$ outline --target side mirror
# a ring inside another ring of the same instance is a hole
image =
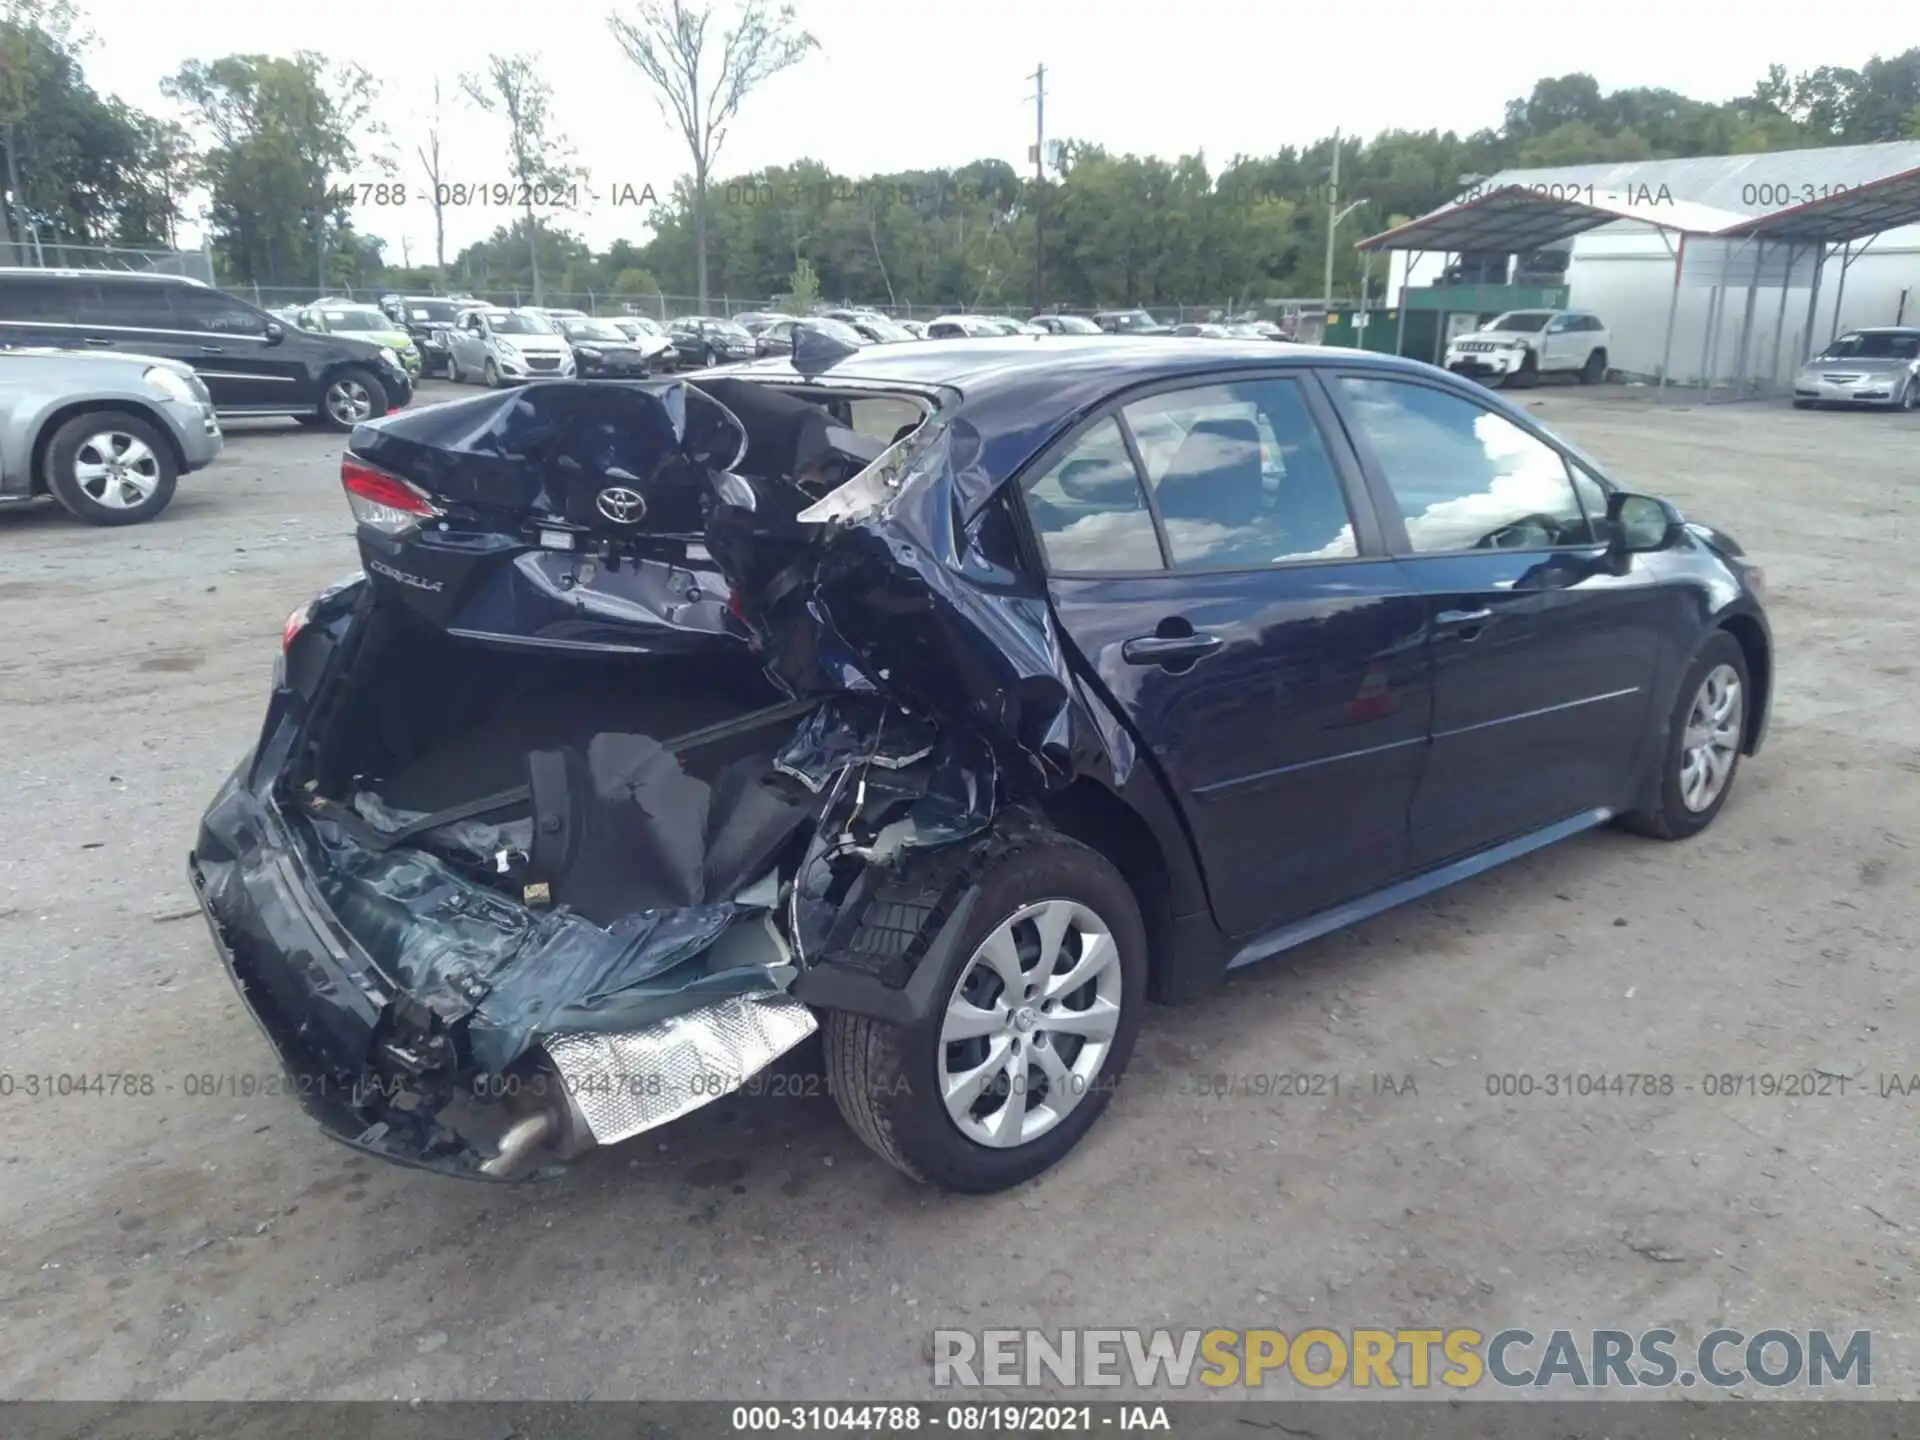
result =
[[[275,320],[269,320],[265,326],[264,338],[268,345],[277,345],[285,339],[285,328],[281,323]]]
[[[1610,548],[1623,555],[1655,552],[1667,547],[1682,523],[1681,515],[1670,503],[1654,497],[1623,492],[1609,494],[1606,521]]]

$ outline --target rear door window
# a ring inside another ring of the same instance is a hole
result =
[[[244,304],[217,291],[184,286],[171,288],[174,328],[230,336],[262,336],[265,330],[265,318]]]
[[[182,328],[174,318],[171,296],[176,286],[129,280],[107,279],[75,287],[82,323],[103,328],[131,328],[165,330]]]
[[[1322,434],[1296,381],[1286,378],[1237,381],[1151,395],[1126,407],[1123,413],[1138,445],[1176,569],[1242,568],[1306,560],[1355,558],[1358,550],[1343,485]]]
[[[1068,573],[1098,573],[1161,570],[1164,566],[1153,517],[1118,422],[1110,417],[1100,420],[1052,462],[1027,488],[1026,500],[1033,527],[1044,549],[1050,571]]]

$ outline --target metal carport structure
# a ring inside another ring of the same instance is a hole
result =
[[[1920,168],[1915,168],[1794,206],[1747,219],[1720,232],[1723,239],[1757,244],[1807,248],[1815,255],[1809,291],[1806,330],[1799,362],[1804,364],[1813,355],[1813,330],[1824,265],[1836,245],[1842,248],[1829,343],[1839,334],[1847,275],[1851,267],[1881,234],[1920,223]],[[1775,339],[1776,358],[1779,344],[1778,324]]]
[[[1674,284],[1668,308],[1659,384],[1663,399],[1671,369],[1673,337],[1681,287],[1688,274],[1687,243],[1717,241],[1755,217],[1686,201],[1652,202],[1591,193],[1584,199],[1557,192],[1560,187],[1513,185],[1500,186],[1471,200],[1446,206],[1418,219],[1357,242],[1360,251],[1440,252],[1443,256],[1465,252],[1528,252],[1622,221],[1644,224],[1660,235],[1674,261]],[[1713,255],[1719,269],[1693,273],[1714,286],[1709,306],[1708,351],[1702,358],[1702,391],[1711,395],[1711,367],[1717,356],[1718,316],[1729,274],[1730,252],[1723,244]],[[1741,368],[1744,364],[1760,272],[1756,264],[1750,278],[1749,303],[1741,334]],[[1788,248],[1788,267],[1782,274],[1782,314],[1793,274],[1792,262],[1797,240]],[[1407,307],[1404,293],[1398,308],[1402,340]],[[1411,281],[1412,262],[1410,258],[1403,286]]]

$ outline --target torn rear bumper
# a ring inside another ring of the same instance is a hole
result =
[[[780,991],[723,994],[624,1032],[547,1036],[500,1074],[406,1073],[394,1065],[402,1013],[424,1001],[393,986],[333,917],[304,868],[300,851],[276,810],[245,790],[236,773],[210,808],[187,868],[217,954],[248,1010],[276,1052],[291,1093],[326,1133],[343,1144],[392,1162],[471,1179],[505,1181],[551,1177],[579,1153],[654,1129],[731,1093],[815,1032],[818,1019],[805,1004]]]

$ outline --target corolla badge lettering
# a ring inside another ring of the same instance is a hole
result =
[[[377,560],[368,561],[368,568],[401,584],[430,593],[437,593],[444,589],[444,582],[432,580],[405,572]]]
[[[647,508],[645,498],[638,492],[627,487],[613,486],[602,490],[597,496],[596,505],[602,515],[617,524],[637,524],[644,518]]]

